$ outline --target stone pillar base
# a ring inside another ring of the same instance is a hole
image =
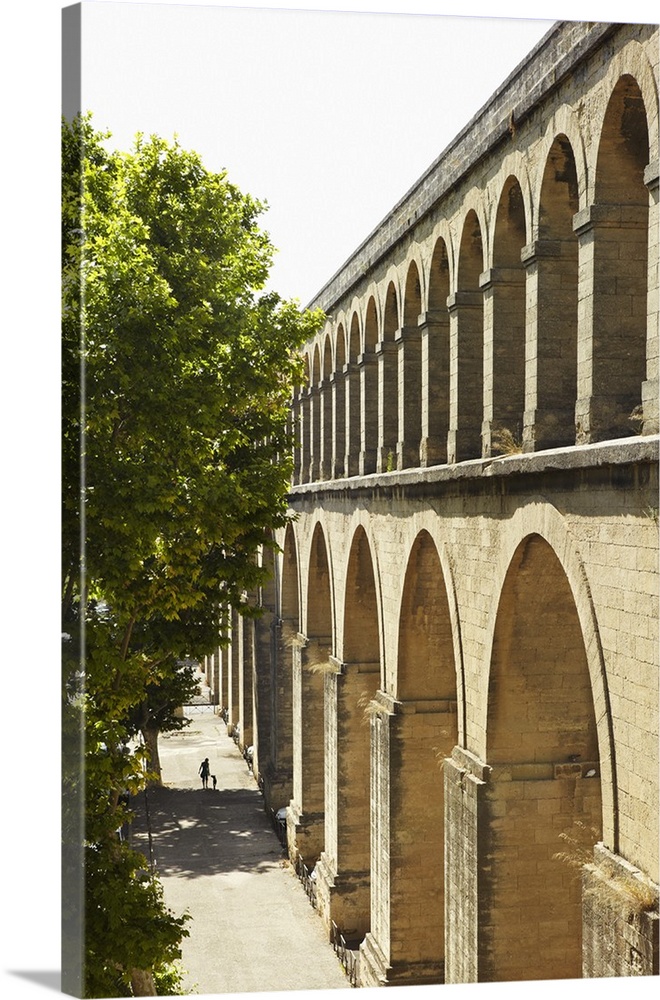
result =
[[[376,472],[376,454],[375,450],[365,450],[360,453],[358,465],[358,474],[361,476],[367,475]]]
[[[421,962],[404,962],[388,965],[380,948],[371,934],[368,934],[360,946],[358,966],[358,986],[363,987],[441,985],[444,984],[444,962],[437,964]]]
[[[295,864],[298,859],[302,859],[310,871],[314,868],[321,852],[324,817],[322,813],[302,813],[295,803],[291,802],[287,809],[287,847],[290,860]]]
[[[315,867],[316,883],[316,908],[321,918],[325,930],[330,939],[330,929],[332,917],[331,899],[335,876],[334,865],[323,851]]]
[[[447,454],[446,441],[440,441],[430,437],[422,437],[419,450],[419,465],[422,467],[430,467],[447,463]]]
[[[397,441],[396,458],[396,469],[402,469],[419,467],[419,448],[407,442]]]
[[[378,474],[397,470],[397,450],[395,444],[391,447],[380,446],[377,451],[376,458],[376,471]]]
[[[358,987],[379,987],[387,985],[387,974],[389,970],[385,957],[373,936],[369,933],[360,946],[358,964]]]
[[[646,435],[658,433],[660,425],[658,400],[660,392],[659,380],[656,378],[642,382],[642,407],[640,415],[641,419],[641,428],[638,427],[633,429],[640,429],[642,433]]]
[[[357,871],[337,874],[334,865],[324,852],[319,859],[316,866],[317,907],[329,936],[333,922],[351,948],[357,948],[369,930],[370,873]]]
[[[291,790],[293,781],[291,768],[287,771],[276,771],[268,768],[263,772],[264,784],[264,799],[266,808],[276,812],[280,809],[288,806],[291,799]]]
[[[659,951],[658,886],[653,883],[640,871],[599,843],[594,849],[594,862],[583,868],[583,977],[608,977],[657,976],[659,972]]]

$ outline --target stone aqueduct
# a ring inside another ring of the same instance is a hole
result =
[[[290,506],[295,519],[278,540],[271,582],[256,595],[264,614],[254,621],[233,613],[232,643],[205,661],[210,684],[242,746],[254,746],[254,767],[269,810],[286,810],[288,855],[314,871],[317,910],[329,932],[338,929],[357,952],[359,986],[658,974],[658,26],[558,23],[317,296],[328,320],[307,351],[308,377],[291,406],[298,442]]]

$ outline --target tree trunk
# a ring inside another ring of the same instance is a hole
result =
[[[149,770],[156,775],[149,783],[152,786],[162,786],[162,781],[161,766],[159,756],[158,741],[159,729],[156,727],[145,726],[142,730],[143,737],[149,754]]]
[[[134,996],[158,996],[151,970],[139,969],[133,969],[131,972],[131,984]]]

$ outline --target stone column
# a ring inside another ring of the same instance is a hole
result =
[[[582,444],[635,434],[636,428],[630,421],[631,414],[641,400],[644,360],[638,343],[639,309],[647,312],[647,286],[648,270],[645,266],[642,287],[639,253],[648,253],[648,207],[641,205],[595,204],[577,213],[572,221],[579,245],[578,328],[578,378],[576,412],[576,444]]]
[[[358,358],[358,365],[360,376],[360,421],[361,433],[360,438],[359,475],[367,475],[376,471],[376,458],[378,438],[378,376],[377,361],[375,353],[363,353]]]
[[[253,668],[253,642],[254,624],[252,620],[241,615],[238,624],[239,666],[238,682],[239,686],[239,714],[240,732],[238,744],[242,752],[253,743],[253,720],[252,711],[253,703],[252,690]]]
[[[230,643],[227,650],[228,654],[228,688],[227,711],[227,729],[228,735],[233,736],[234,728],[239,722],[239,663],[240,653],[239,630],[239,616],[237,612],[232,610],[231,614]]]
[[[607,849],[601,842],[594,847],[593,861],[586,864],[583,873],[583,955],[582,974],[584,978],[654,976],[659,975],[659,953],[657,900],[659,887],[646,875],[623,858]]]
[[[598,761],[505,763],[487,766],[466,751],[455,748],[450,761],[445,761],[446,796],[447,972],[447,982],[501,982],[569,978],[579,978],[582,970],[582,933],[581,886],[574,876],[574,865],[562,859],[566,853],[579,859],[595,838],[594,829],[600,825],[602,811]]]
[[[304,483],[309,481],[309,474],[311,458],[312,439],[311,432],[311,420],[312,416],[311,405],[311,390],[308,388],[300,391],[299,398],[300,424],[300,466],[299,483]]]
[[[311,871],[323,850],[324,836],[324,724],[323,715],[324,693],[322,662],[327,660],[330,638],[309,640],[299,633],[293,645],[293,796],[287,811],[287,833],[289,856],[295,862],[300,856]]]
[[[504,430],[511,434],[513,444],[518,443],[522,446],[525,362],[524,315],[524,272],[519,268],[490,268],[480,275],[479,285],[483,292],[484,329],[483,372],[483,418],[481,432],[483,457],[493,455],[493,432]]]
[[[347,364],[343,369],[345,381],[345,429],[344,436],[345,446],[344,475],[353,477],[359,473],[360,465],[361,423],[360,406],[360,372],[355,365]]]
[[[487,861],[485,832],[486,826],[485,794],[489,768],[467,751],[456,746],[451,757],[444,760],[445,802],[445,901],[446,929],[445,983],[477,983],[480,978],[480,892],[484,869]]]
[[[330,470],[330,479],[340,479],[344,474],[344,468],[346,449],[346,385],[347,379],[344,371],[334,372],[330,378],[332,399],[332,456]]]
[[[442,753],[446,732],[454,733],[456,726],[456,702],[426,700],[399,702],[379,691],[370,708],[372,716],[372,910],[371,930],[361,950],[361,985],[420,985],[444,982],[444,903]]]
[[[217,707],[220,703],[220,652],[217,648],[210,657],[211,667],[210,687],[211,689],[211,701],[213,705]]]
[[[320,415],[319,443],[318,479],[323,480],[331,479],[332,469],[333,445],[333,381],[331,377],[326,377],[319,383],[318,392],[319,396],[318,411]]]
[[[398,350],[398,422],[397,465],[399,469],[417,467],[419,463],[421,434],[421,332],[419,327],[402,327],[394,334]]]
[[[469,291],[459,291],[448,297],[448,307],[450,318],[450,424],[448,436],[448,462],[452,463],[482,457],[481,437],[483,406],[483,297],[481,292]]]
[[[421,439],[419,453],[419,464],[424,467],[447,463],[447,437],[449,425],[449,328],[448,315],[444,313],[444,323],[431,311],[419,316],[419,326],[421,338]]]
[[[274,682],[273,641],[273,634],[275,626],[275,615],[269,607],[263,607],[262,615],[254,620],[253,627],[254,645],[252,690],[253,694],[253,717],[254,721],[253,744],[254,748],[253,765],[253,772],[260,785],[267,775],[272,774],[272,753],[271,740],[274,728],[272,687]]]
[[[292,706],[293,684],[292,673],[293,643],[298,631],[293,620],[273,619],[271,631],[271,705],[270,709],[271,729],[269,738],[270,754],[268,771],[265,776],[264,793],[267,806],[274,812],[289,805],[293,795],[293,711]]]
[[[230,646],[226,645],[218,646],[219,680],[218,682],[219,696],[218,708],[222,711],[228,709],[228,681],[229,669]]]
[[[300,395],[295,391],[290,404],[290,431],[293,439],[292,450],[293,461],[292,484],[297,486],[301,481],[302,436]]]
[[[659,308],[659,273],[658,262],[660,256],[659,165],[657,160],[645,168],[644,181],[649,191],[648,296],[646,375],[642,388],[642,402],[643,420],[641,429],[643,434],[657,434],[659,430],[659,421],[658,410],[660,395],[659,364],[659,340],[658,333],[660,321]]]
[[[376,467],[376,472],[386,472],[396,468],[398,406],[397,401],[397,363],[398,347],[393,341],[380,342],[376,345],[376,353],[378,369],[378,445]]]
[[[390,934],[390,860],[389,847],[391,834],[390,819],[390,722],[395,710],[395,699],[379,690],[374,701],[370,722],[371,735],[370,748],[371,802],[370,840],[371,846],[371,928],[360,947],[359,958],[359,986],[364,987],[378,987],[386,984],[391,961]]]
[[[577,376],[577,242],[573,240],[538,240],[522,249],[521,256],[527,275],[525,406],[523,425],[523,450],[527,452],[549,448],[570,446],[575,443],[575,411]]]
[[[363,940],[370,926],[370,806],[369,730],[365,725],[363,701],[377,689],[380,673],[380,663],[342,663],[331,657],[331,670],[325,676],[325,840],[324,851],[317,866],[317,907],[328,931],[333,921],[345,939],[355,947]]]
[[[320,386],[312,386],[309,390],[309,416],[310,438],[310,451],[308,481],[313,482],[317,481],[319,477],[321,445],[321,419],[320,396]]]

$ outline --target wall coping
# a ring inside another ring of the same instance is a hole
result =
[[[388,490],[443,483],[485,480],[523,474],[536,475],[540,473],[569,471],[603,467],[632,465],[642,463],[658,463],[660,448],[660,435],[648,435],[528,453],[471,460],[454,464],[410,469],[301,484],[290,487],[289,499],[320,494],[350,494],[377,488]]]
[[[312,299],[307,308],[319,307],[327,313],[402,239],[422,220],[469,171],[509,134],[512,121],[518,127],[534,108],[552,92],[590,52],[617,30],[617,24],[560,21],[554,24],[408,191]],[[480,134],[479,140],[474,134],[478,125]]]

